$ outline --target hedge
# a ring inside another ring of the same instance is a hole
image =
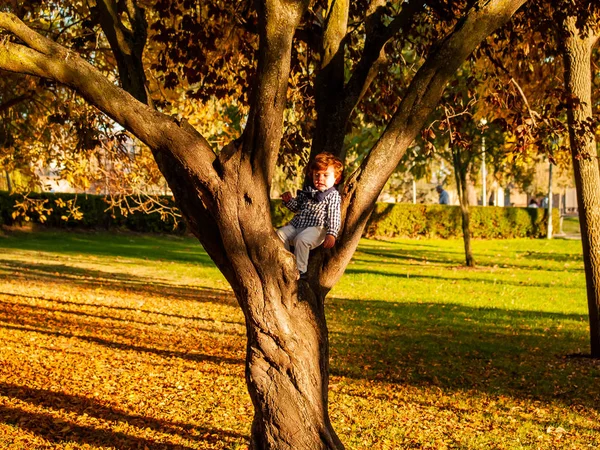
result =
[[[176,224],[171,216],[164,222],[159,213],[153,213],[147,214],[141,211],[124,214],[117,208],[111,210],[105,196],[84,194],[50,193],[30,193],[27,198],[34,200],[46,200],[46,207],[52,210],[42,219],[40,212],[33,209],[29,210],[28,215],[31,222],[49,227],[95,229],[120,229],[141,232],[166,233],[176,233],[181,234],[186,232],[185,222],[181,220]],[[10,195],[5,192],[0,192],[0,225],[19,225],[25,222],[24,216],[12,218],[15,203],[21,201],[23,197],[19,195]],[[77,219],[69,215],[67,206],[60,206],[60,202],[65,203],[73,201],[82,215],[81,219]],[[158,199],[167,206],[175,206],[171,197],[165,196]]]
[[[120,229],[141,232],[170,233],[186,233],[185,221],[181,220],[175,227],[172,217],[164,222],[158,213],[147,214],[139,212],[124,215],[118,210],[108,210],[108,204],[103,195],[41,193],[28,195],[30,199],[47,200],[47,206],[53,209],[44,222],[44,226],[65,228],[110,229]],[[413,204],[394,204],[378,203],[367,225],[364,236],[372,238],[402,237],[415,238],[462,238],[461,214],[459,206]],[[504,238],[527,237],[537,238],[546,236],[547,213],[545,209],[488,206],[484,207],[475,206],[470,208],[472,238]],[[23,223],[23,217],[13,218],[14,204],[23,197],[0,191],[0,224],[15,225]],[[270,205],[274,227],[281,226],[291,219],[292,213],[282,205],[280,200],[273,200]],[[71,217],[64,221],[67,209],[58,205],[62,202],[66,203],[70,200],[74,201],[83,215],[79,221]],[[39,213],[32,211],[29,215],[32,222],[41,223]],[[559,224],[559,210],[553,209],[553,222]],[[174,205],[171,197],[161,197],[160,200],[170,206]]]
[[[388,204],[378,203],[368,223],[365,233],[365,237],[378,238],[386,237],[431,238],[462,238],[462,225],[461,210],[459,206],[413,204]],[[547,236],[547,209],[533,208],[481,206],[471,206],[470,211],[470,229],[473,238],[506,238],[529,237],[538,238]],[[553,223],[558,224],[560,219],[558,209],[553,209]]]

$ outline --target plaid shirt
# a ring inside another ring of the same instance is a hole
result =
[[[304,190],[298,192],[296,197],[283,204],[289,209],[296,214],[289,224],[297,228],[322,226],[326,229],[326,233],[337,237],[341,224],[341,197],[339,193],[335,188],[331,188],[320,202],[313,197],[320,192],[310,186]]]

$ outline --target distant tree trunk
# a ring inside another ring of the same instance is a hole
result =
[[[568,103],[568,117],[570,142],[576,186],[586,280],[590,328],[591,356],[600,359],[600,189],[600,173],[595,139],[592,124],[592,106],[591,83],[592,79],[591,62],[592,49],[599,36],[585,35],[578,29],[576,17],[568,17],[563,21],[564,71],[566,88],[572,100]]]
[[[469,162],[462,161],[460,150],[452,148],[452,153],[455,178],[461,211],[463,238],[465,253],[465,263],[467,267],[475,267],[476,264],[473,255],[471,245],[470,222],[470,215],[467,179]]]
[[[13,190],[12,185],[10,174],[8,170],[5,170],[5,174],[7,185],[7,189],[8,193],[12,193]]]

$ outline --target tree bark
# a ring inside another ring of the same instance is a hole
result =
[[[599,36],[584,34],[577,26],[577,17],[571,16],[563,20],[563,42],[564,72],[566,89],[571,99],[567,108],[571,151],[576,185],[586,282],[590,329],[591,357],[600,358],[600,172],[598,162],[598,156],[592,124],[592,99],[591,90],[592,76],[591,63],[592,49]]]
[[[100,25],[109,42],[117,63],[121,86],[138,100],[146,104],[152,104],[147,92],[146,79],[142,57],[147,38],[147,23],[143,9],[137,6],[135,2],[131,0],[120,2],[113,0],[98,0],[95,7],[91,8],[92,15]],[[130,28],[126,27],[120,17],[120,13],[126,13]]]
[[[463,236],[463,241],[465,253],[465,263],[467,267],[476,267],[471,245],[470,220],[470,213],[467,180],[469,162],[465,163],[461,158],[460,149],[453,149],[452,150],[454,172],[456,181],[461,213],[461,217]]]

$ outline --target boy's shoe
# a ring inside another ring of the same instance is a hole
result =
[[[307,272],[299,272],[299,279],[302,280],[307,280],[308,277]]]

